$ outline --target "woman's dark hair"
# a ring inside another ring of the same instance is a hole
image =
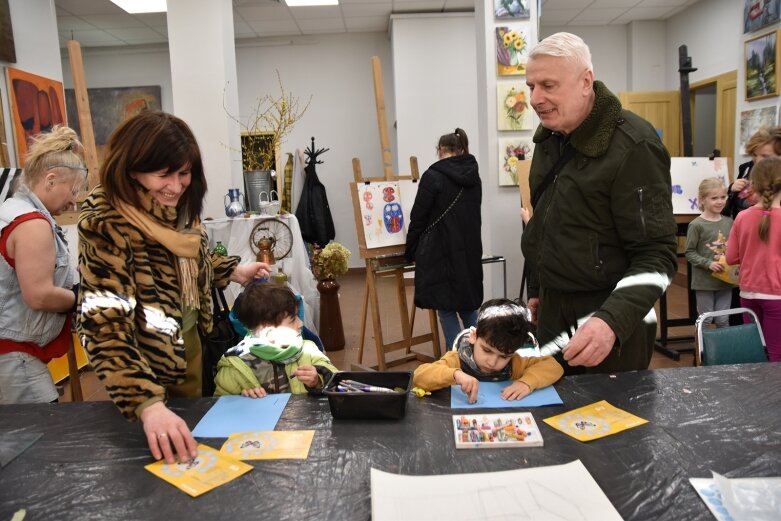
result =
[[[527,319],[527,312],[523,307],[508,299],[492,299],[484,303],[478,311],[478,317],[476,327],[476,336],[505,355],[511,355],[525,343],[530,340],[531,325]]]
[[[437,148],[453,155],[469,154],[468,143],[468,138],[464,130],[460,128],[456,128],[454,133],[445,134],[440,137]]]
[[[243,325],[252,331],[262,325],[279,326],[285,318],[298,316],[298,301],[295,295],[285,284],[259,283],[249,284],[242,294],[241,298],[236,307],[236,316]]]
[[[138,184],[131,178],[130,173],[146,173],[160,171],[174,172],[186,165],[190,164],[191,182],[177,204],[178,211],[184,209],[189,220],[200,215],[207,187],[200,150],[191,129],[183,120],[170,114],[158,111],[145,111],[126,120],[113,131],[109,139],[106,156],[100,170],[100,181],[109,200],[115,204],[118,200],[139,208],[140,202],[137,191]]]

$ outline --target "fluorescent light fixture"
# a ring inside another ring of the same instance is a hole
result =
[[[338,0],[285,0],[286,4],[290,7],[307,6],[318,6],[339,5]]]
[[[162,12],[166,12],[167,10],[166,0],[109,0],[113,3],[125,11],[132,14]]]

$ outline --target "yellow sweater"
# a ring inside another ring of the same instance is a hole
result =
[[[551,356],[528,358],[515,354],[511,360],[511,379],[526,383],[532,391],[538,388],[545,387],[554,383],[563,375],[563,367]],[[456,384],[454,373],[461,368],[458,352],[450,351],[437,361],[420,365],[415,371],[413,377],[414,385],[428,391],[438,390]]]

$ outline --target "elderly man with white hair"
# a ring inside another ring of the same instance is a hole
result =
[[[623,109],[618,99],[603,83],[595,80],[589,47],[578,36],[559,32],[541,41],[529,54],[526,82],[531,90],[531,105],[541,120],[533,138],[536,145],[530,173],[533,214],[522,236],[522,250],[529,267],[529,306],[538,325],[538,336],[543,354],[554,354],[565,368],[565,374],[635,370],[649,367],[656,331],[654,304],[666,289],[677,268],[675,226],[671,201],[670,156],[651,125],[636,114]]]

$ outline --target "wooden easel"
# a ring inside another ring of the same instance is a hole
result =
[[[385,181],[411,180],[416,183],[418,176],[417,160],[414,156],[410,158],[411,176],[398,176],[393,172],[386,120],[384,98],[379,58],[374,56],[372,62],[376,106],[384,173],[384,177],[363,177],[359,159],[354,158],[352,162],[355,181],[350,184],[360,255],[366,262],[366,277],[361,320],[361,335],[358,364],[353,364],[353,369],[366,370],[377,369],[382,371],[389,367],[415,360],[429,362],[436,358],[412,351],[411,346],[432,341],[435,357],[441,356],[438,327],[435,310],[429,310],[430,333],[413,337],[412,330],[414,325],[415,309],[414,305],[410,316],[408,309],[404,274],[414,270],[414,265],[408,263],[404,256],[405,244],[368,249],[363,226],[358,190],[358,184]],[[386,343],[383,335],[380,312],[380,302],[377,289],[377,280],[381,277],[394,277],[396,284],[398,309],[401,322],[402,340]],[[371,312],[377,357],[377,365],[369,367],[363,365],[363,354],[366,326],[369,308]],[[403,357],[387,362],[384,355],[401,349],[405,350]]]

